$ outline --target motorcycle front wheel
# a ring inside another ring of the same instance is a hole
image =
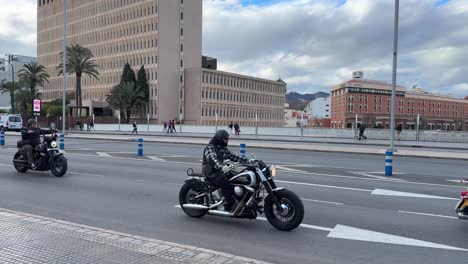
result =
[[[203,205],[204,200],[205,199],[201,198],[196,199],[195,197],[203,193],[204,189],[201,185],[195,184],[191,182],[185,182],[185,183],[182,187],[179,193],[179,202],[182,209],[188,216],[193,217],[197,217],[197,218],[201,217],[206,214],[205,210],[192,209],[188,209],[184,208],[183,204],[201,204]]]
[[[60,155],[53,158],[51,166],[51,171],[54,176],[58,177],[62,177],[67,171],[68,166],[67,161],[67,160],[64,156]]]
[[[268,195],[265,200],[264,205],[265,215],[269,223],[279,230],[284,231],[289,231],[294,229],[298,227],[302,222],[304,215],[304,207],[302,202],[300,198],[294,193],[288,190],[283,189],[279,191],[275,192],[275,195],[281,205],[282,209],[277,208],[276,204],[275,204],[271,195]]]

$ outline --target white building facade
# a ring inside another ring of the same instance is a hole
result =
[[[306,112],[310,118],[330,118],[331,116],[331,97],[326,97],[328,98],[317,98],[309,103],[306,108]]]

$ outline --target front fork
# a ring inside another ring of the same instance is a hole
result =
[[[282,207],[275,194],[275,192],[284,188],[277,188],[276,185],[272,179],[267,179],[265,175],[263,173],[259,168],[257,168],[257,172],[263,184],[269,195],[271,195],[272,198],[279,212],[283,211],[283,207]]]

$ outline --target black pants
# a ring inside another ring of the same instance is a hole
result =
[[[210,182],[210,183],[216,187],[220,187],[222,191],[223,196],[225,197],[227,205],[228,204],[232,204],[235,202],[234,195],[234,186],[230,184],[227,178],[223,175],[219,175],[215,177],[210,177],[206,179]]]
[[[27,159],[29,165],[31,165],[33,162],[33,146],[31,145],[24,145],[22,148],[23,152],[24,152]]]

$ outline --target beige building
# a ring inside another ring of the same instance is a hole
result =
[[[107,94],[120,80],[124,64],[128,62],[136,72],[144,64],[150,88],[150,102],[148,111],[153,119],[173,119],[179,116],[179,105],[183,105],[184,89],[184,67],[201,67],[202,7],[202,0],[192,0],[188,1],[178,0],[68,0],[68,45],[77,44],[90,48],[99,67],[99,81],[85,76],[82,81],[83,106],[88,109],[87,114],[93,113],[100,114],[100,110],[95,108],[102,108]],[[49,85],[43,90],[43,99],[48,100],[61,97],[62,77],[57,76],[56,66],[60,63],[59,53],[63,50],[63,0],[38,0],[38,62],[46,66],[51,76]],[[67,90],[74,91],[75,78],[71,75],[67,80]]]
[[[242,126],[256,126],[257,122],[259,126],[276,127],[280,127],[284,126],[284,107],[286,88],[286,83],[281,80],[273,81],[231,73],[203,68],[185,69],[186,87],[190,87],[186,91],[186,97],[190,99],[190,103],[186,105],[185,123],[190,124],[215,125],[226,126],[231,122],[235,123],[238,122]]]
[[[119,83],[124,65],[127,61],[136,72],[144,64],[150,88],[150,99],[148,112],[154,121],[160,124],[166,120],[181,118],[186,123],[192,124],[213,125],[216,121],[216,112],[220,125],[230,121],[243,123],[241,125],[255,125],[255,112],[262,126],[280,126],[281,122],[286,84],[202,68],[202,0],[68,0],[68,45],[77,44],[90,48],[99,67],[99,81],[85,76],[82,80],[83,107],[87,109],[86,114],[106,115],[106,96],[113,87]],[[56,68],[60,62],[59,54],[63,47],[63,0],[38,0],[38,63],[44,65],[51,76],[50,83],[43,91],[43,99],[50,100],[62,97],[62,77],[57,75]],[[67,91],[75,91],[75,76],[69,76],[67,80]]]

